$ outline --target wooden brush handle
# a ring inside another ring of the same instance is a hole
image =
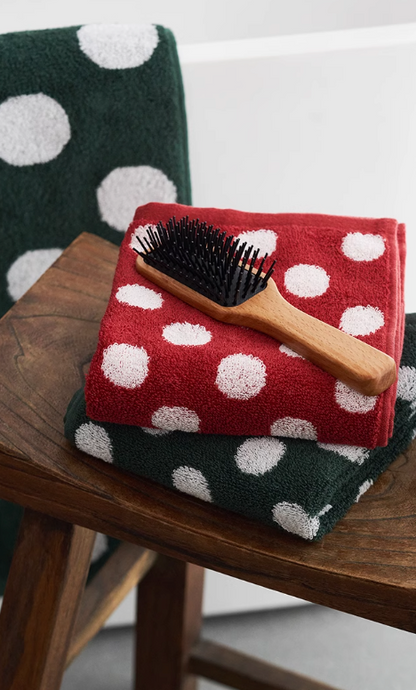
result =
[[[269,280],[266,288],[240,305],[233,307],[224,307],[214,302],[145,263],[140,255],[136,261],[136,267],[139,273],[156,284],[195,308],[220,321],[236,325],[247,326],[264,333],[289,346],[296,352],[360,393],[373,396],[381,393],[394,383],[397,377],[396,365],[393,359],[381,351],[295,308],[282,297],[273,280]]]
[[[390,356],[366,343],[303,312],[289,304],[279,293],[274,281],[269,281],[267,289],[239,306],[239,315],[231,320],[235,324],[244,325],[267,334],[286,344],[296,352],[304,357],[360,393],[373,396],[381,393],[394,383],[397,377],[396,363]]]

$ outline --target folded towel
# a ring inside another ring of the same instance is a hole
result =
[[[153,201],[191,203],[185,109],[181,76],[174,37],[170,31],[159,25],[95,25],[5,34],[0,36],[0,238],[0,315],[4,313],[82,231],[93,232],[117,244],[121,241],[138,205]]]
[[[194,208],[168,204],[149,204],[138,209],[122,245],[109,304],[101,325],[98,345],[86,383],[87,415],[94,420],[154,428],[211,434],[283,436],[368,447],[385,446],[392,432],[396,384],[378,397],[360,395],[270,337],[247,328],[220,323],[184,303],[139,275],[135,268],[137,238],[143,235],[147,226],[176,217],[200,218],[260,248],[260,255],[267,253],[278,260],[273,277],[282,295],[296,307],[353,335],[389,354],[399,363],[403,339],[403,283],[405,244],[404,227],[389,219],[380,220],[297,214],[257,214],[226,210]]]
[[[400,369],[394,431],[388,446],[371,450],[360,447],[281,438],[191,434],[179,431],[167,432],[109,423],[97,423],[87,416],[83,389],[78,391],[69,405],[65,422],[65,434],[70,442],[82,450],[126,470],[266,524],[277,526],[308,540],[318,540],[331,530],[337,522],[416,436],[416,314],[406,316],[405,337]]]

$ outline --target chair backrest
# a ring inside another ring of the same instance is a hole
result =
[[[30,286],[82,230],[92,232],[119,244],[137,206],[152,201],[191,203],[186,121],[182,81],[174,37],[168,29],[154,25],[106,25],[102,24],[0,35],[0,316],[4,313]]]
[[[0,317],[4,314],[74,239],[83,231],[92,232],[119,245],[137,206],[152,201],[191,203],[186,120],[182,81],[174,36],[160,25],[88,25],[77,27],[5,34],[0,36]],[[4,588],[22,510],[18,506],[0,500],[0,595]]]

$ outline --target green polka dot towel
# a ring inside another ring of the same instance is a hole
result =
[[[138,205],[152,201],[191,203],[186,121],[182,81],[174,37],[170,31],[160,25],[96,25],[14,33],[0,35],[0,316],[5,313],[81,232],[88,230],[119,245]],[[4,590],[22,511],[19,506],[0,500],[0,595]],[[101,566],[117,543],[102,535],[97,538],[91,573]]]
[[[201,435],[179,431],[169,431],[92,421],[86,416],[84,390],[78,391],[70,403],[65,420],[65,433],[70,442],[85,452],[128,471],[155,481],[174,490],[181,491],[234,512],[293,533],[307,540],[319,540],[326,534],[416,436],[416,314],[406,315],[405,339],[399,374],[393,435],[386,447],[379,447],[371,450],[357,446],[319,443],[315,441],[276,437],[251,437],[216,435]]]
[[[174,37],[168,29],[153,25],[97,25],[5,34],[0,36],[0,214],[0,315],[4,313],[82,231],[93,232],[119,245],[138,205],[152,201],[191,203],[186,122],[182,81]]]

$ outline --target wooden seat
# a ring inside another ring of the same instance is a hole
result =
[[[416,630],[416,444],[398,458],[331,534],[314,545],[134,476],[74,449],[63,436],[63,417],[70,397],[81,384],[96,345],[98,328],[108,300],[118,249],[98,236],[82,234],[0,322],[0,497],[26,507],[0,617],[0,690],[54,690],[59,688],[64,668],[91,638],[129,589],[141,580],[137,611],[136,690],[192,690],[199,674],[233,687],[249,690],[317,690],[325,686],[199,638],[203,572],[205,567],[345,612],[409,631]],[[84,590],[95,532],[102,532],[125,542]]]

